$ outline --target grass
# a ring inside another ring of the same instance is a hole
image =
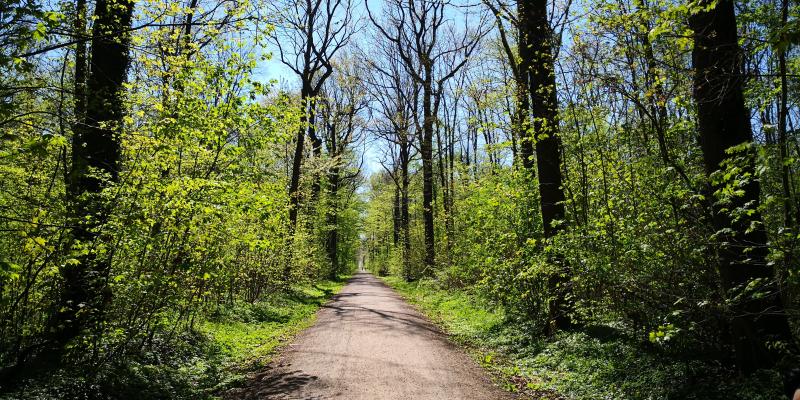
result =
[[[270,357],[279,346],[315,322],[315,313],[331,296],[343,287],[345,279],[334,281],[323,281],[313,285],[297,286],[290,295],[275,296],[267,301],[251,304],[242,304],[222,310],[210,320],[205,322],[201,329],[221,350],[223,356],[231,367],[236,370],[250,370],[264,365],[270,361]]]
[[[609,399],[724,399],[763,400],[780,399],[780,380],[777,371],[768,371],[745,378],[739,376],[714,360],[692,359],[691,355],[669,353],[648,344],[640,339],[628,337],[612,325],[588,327],[580,331],[561,333],[548,341],[531,325],[506,313],[504,309],[474,293],[461,290],[448,290],[438,287],[435,281],[427,280],[408,283],[397,277],[385,277],[384,281],[446,331],[456,342],[466,346],[475,359],[491,373],[501,386],[530,398],[543,399],[584,399],[588,400]]]
[[[285,292],[279,292],[252,304],[243,302],[222,306],[195,323],[194,329],[182,332],[173,337],[165,330],[156,331],[152,344],[140,352],[104,365],[92,374],[71,368],[57,371],[47,377],[27,382],[16,392],[0,395],[1,399],[69,399],[73,398],[98,399],[192,399],[205,400],[218,399],[222,392],[243,382],[247,373],[255,371],[269,363],[281,345],[292,339],[295,335],[315,322],[316,311],[345,285],[345,276],[337,280],[295,285]]]

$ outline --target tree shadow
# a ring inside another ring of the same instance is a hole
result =
[[[277,370],[269,368],[252,376],[244,387],[230,390],[223,397],[230,400],[281,399],[303,399],[310,400],[317,399],[320,397],[308,396],[301,396],[297,393],[310,383],[319,379],[315,376],[307,374],[299,370]]]

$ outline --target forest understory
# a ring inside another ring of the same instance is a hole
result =
[[[394,277],[386,277],[386,282],[443,328],[454,341],[467,349],[476,362],[489,371],[500,386],[524,399],[558,400],[569,399],[783,399],[780,374],[776,371],[766,371],[744,379],[733,370],[713,358],[676,352],[644,340],[618,324],[592,325],[576,330],[561,332],[551,339],[543,339],[527,321],[509,316],[504,308],[471,291],[442,289],[435,281],[427,280],[409,283]]]

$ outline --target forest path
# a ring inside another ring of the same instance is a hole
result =
[[[233,399],[394,399],[413,400],[436,399],[474,399],[487,400],[512,398],[509,394],[494,386],[484,371],[460,349],[448,341],[446,335],[378,279],[369,273],[361,272],[354,276],[338,295],[319,312],[316,324],[302,333],[267,369],[251,377],[243,387],[229,392],[227,397]]]

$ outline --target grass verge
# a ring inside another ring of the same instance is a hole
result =
[[[312,285],[296,286],[289,295],[274,296],[266,301],[253,304],[243,304],[223,309],[203,324],[201,330],[219,347],[227,365],[233,370],[246,371],[261,367],[271,360],[271,356],[277,347],[294,337],[297,333],[313,325],[317,310],[345,285],[346,278],[335,281],[323,281]]]
[[[257,370],[270,362],[277,349],[301,331],[314,324],[317,310],[345,285],[346,276],[336,280],[294,285],[289,290],[277,292],[254,303],[239,302],[220,306],[196,321],[193,328],[179,333],[165,329],[155,330],[149,345],[116,361],[109,362],[90,372],[84,369],[66,368],[55,372],[44,378],[28,381],[15,392],[1,395],[0,399],[177,399],[217,400],[224,391],[243,383],[247,373]]]
[[[574,332],[564,332],[549,340],[545,340],[537,329],[524,321],[507,314],[504,309],[473,293],[460,290],[448,290],[438,287],[435,281],[425,280],[408,283],[397,277],[383,277],[384,281],[441,327],[458,343],[467,347],[474,358],[491,373],[501,386],[526,398],[545,399],[620,399],[722,399],[763,400],[780,399],[780,379],[777,371],[768,371],[745,378],[741,377],[714,360],[693,359],[690,355],[670,353],[649,345],[640,339],[629,337],[611,325],[595,326]]]

